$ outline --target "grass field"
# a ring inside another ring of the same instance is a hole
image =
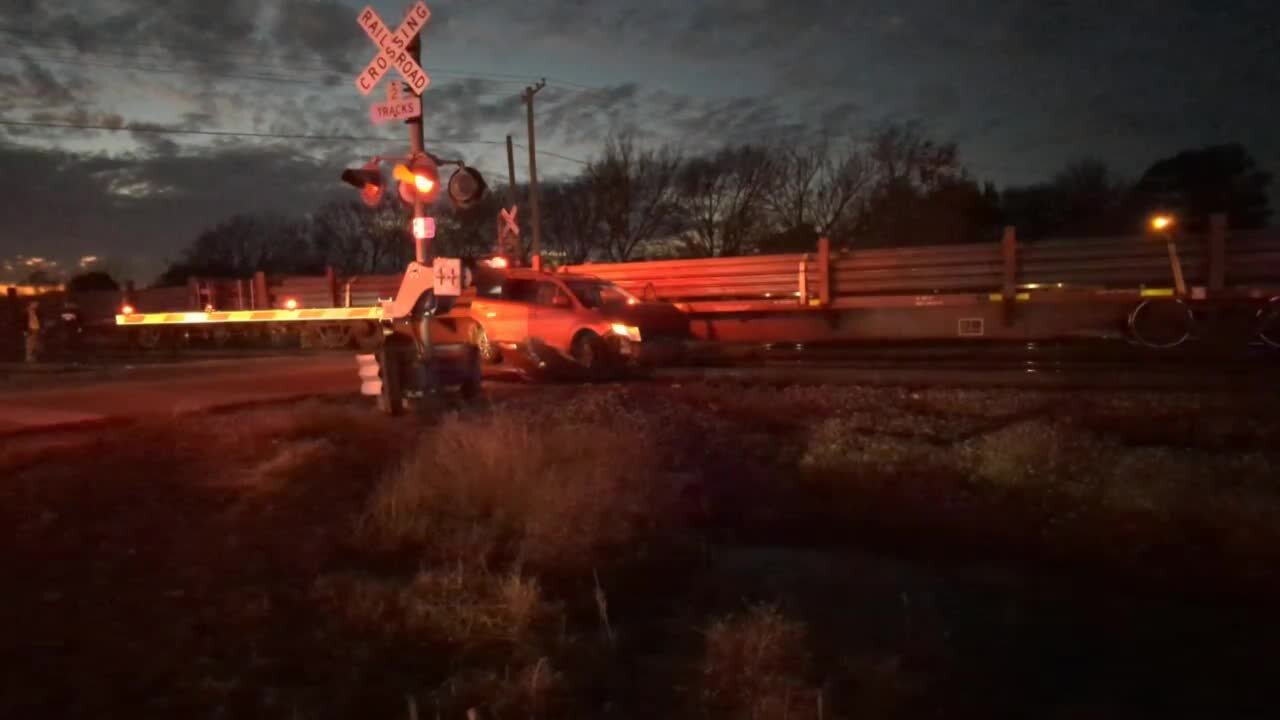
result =
[[[73,434],[13,438],[0,445],[0,560],[6,649],[0,687],[1,717],[468,718],[803,718],[1264,716],[1275,703],[1273,657],[1280,635],[1273,608],[1280,591],[1280,411],[1268,397],[636,384],[588,387],[552,386],[428,422],[383,419],[360,401],[319,401]]]

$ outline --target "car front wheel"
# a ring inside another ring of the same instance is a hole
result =
[[[472,336],[473,343],[479,352],[480,358],[484,363],[491,364],[496,364],[500,362],[502,358],[501,354],[496,345],[492,342],[483,326],[476,324],[473,329]]]
[[[598,335],[590,331],[583,331],[575,337],[571,347],[571,355],[573,360],[591,373],[598,373],[604,366],[607,360],[606,349],[602,340]]]

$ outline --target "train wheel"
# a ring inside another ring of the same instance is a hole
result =
[[[226,327],[217,327],[213,329],[211,334],[214,345],[220,349],[225,348],[230,342],[232,338],[232,333],[230,329]]]
[[[135,340],[138,346],[145,350],[154,350],[160,345],[163,338],[163,331],[159,328],[139,328],[135,336]]]
[[[320,341],[323,347],[330,350],[336,350],[350,347],[352,343],[352,338],[353,334],[351,328],[345,325],[336,324],[321,326],[318,330]]]
[[[270,323],[267,329],[268,339],[271,347],[279,349],[299,346],[299,337],[287,324],[279,323]]]
[[[1171,300],[1147,300],[1138,305],[1129,316],[1128,323],[1129,329],[1135,340],[1147,347],[1159,349],[1167,349],[1179,346],[1190,338],[1194,325],[1194,315],[1190,307],[1181,299]]]

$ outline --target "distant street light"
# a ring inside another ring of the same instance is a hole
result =
[[[1175,220],[1173,216],[1165,214],[1158,214],[1151,217],[1150,224],[1151,229],[1157,232],[1165,232],[1172,228],[1175,224]]]

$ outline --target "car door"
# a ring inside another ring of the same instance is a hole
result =
[[[554,282],[540,279],[537,284],[533,315],[531,322],[532,334],[550,347],[567,354],[575,332],[579,325],[581,312],[567,291]]]
[[[517,278],[507,278],[499,286],[483,289],[471,303],[472,317],[483,327],[491,342],[498,343],[525,343],[530,335],[530,313],[536,290],[536,283],[532,280]]]

